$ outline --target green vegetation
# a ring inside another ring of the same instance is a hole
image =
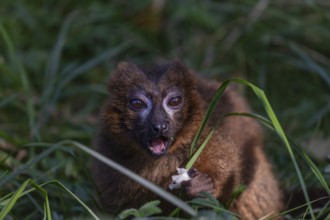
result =
[[[125,60],[140,64],[156,62],[179,58],[191,68],[210,78],[223,80],[233,77],[246,79],[263,90],[277,117],[264,111],[264,105],[249,87],[239,87],[246,93],[258,115],[244,115],[250,117],[256,117],[268,127],[266,148],[279,176],[283,188],[289,190],[303,189],[305,199],[311,201],[298,211],[288,211],[287,216],[321,219],[330,211],[330,202],[316,206],[317,202],[326,201],[321,197],[313,198],[314,189],[322,189],[329,194],[330,173],[323,172],[330,164],[326,158],[330,153],[330,28],[330,4],[325,0],[288,1],[250,0],[239,1],[191,0],[173,1],[153,0],[129,1],[80,1],[2,0],[0,5],[0,218],[15,219],[62,219],[101,218],[100,208],[94,195],[89,166],[93,154],[85,151],[82,145],[91,146],[100,107],[107,96],[106,83],[110,73],[119,61]],[[233,219],[217,201],[207,196],[203,199],[198,199],[188,202],[194,207],[207,206],[213,210],[200,212],[196,218],[206,216],[210,219]],[[157,202],[150,202],[139,209],[122,211],[121,216],[148,216],[158,213]],[[309,150],[303,153],[301,146]],[[242,117],[235,114],[229,117]]]

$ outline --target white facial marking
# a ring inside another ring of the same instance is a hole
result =
[[[173,122],[174,118],[174,114],[182,108],[175,109],[173,108],[171,108],[168,106],[168,102],[169,102],[171,98],[178,96],[181,96],[177,93],[179,92],[169,92],[165,98],[163,100],[162,104],[163,108],[169,117]]]
[[[139,112],[139,115],[142,121],[145,121],[147,117],[150,113],[153,105],[152,101],[146,96],[142,93],[136,93],[133,97],[132,95],[132,99],[136,99],[135,98],[140,100],[143,101],[146,106],[146,108]]]

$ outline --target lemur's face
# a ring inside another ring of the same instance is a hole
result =
[[[185,73],[174,65],[164,66],[160,69],[149,71],[145,71],[137,67],[130,64],[126,64],[125,71],[121,71],[121,75],[114,76],[110,83],[110,91],[112,94],[111,102],[120,118],[117,127],[122,127],[122,131],[128,133],[141,147],[145,149],[154,156],[160,156],[165,154],[170,147],[177,133],[182,127],[187,117],[189,110],[189,91],[185,85],[191,81],[185,77]]]

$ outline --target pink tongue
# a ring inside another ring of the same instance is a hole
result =
[[[160,138],[153,140],[151,143],[153,152],[157,154],[160,153],[162,153],[164,151],[165,147],[164,141],[161,139]]]

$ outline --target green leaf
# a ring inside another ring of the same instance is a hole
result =
[[[217,199],[213,197],[210,193],[204,192],[202,192],[197,195],[199,196],[195,198],[188,203],[192,204],[195,208],[199,209],[200,208],[212,208],[213,210],[214,211],[220,213],[226,213],[234,216],[235,214],[227,210],[221,205]]]
[[[156,201],[152,201],[145,204],[139,208],[139,211],[141,215],[141,217],[146,217],[151,216],[157,214],[159,214],[163,211],[157,206],[161,203],[160,202],[159,200],[154,200]]]
[[[138,210],[133,208],[129,208],[131,209],[127,209],[121,212],[118,216],[120,219],[125,219],[131,216],[140,217],[139,214]]]
[[[140,207],[139,209],[130,208],[130,209],[123,210],[118,216],[121,219],[125,219],[131,216],[142,218],[150,216],[161,213],[161,209],[158,207],[157,207],[160,203],[160,201],[156,200],[154,201],[152,201],[148,202]]]
[[[216,212],[208,210],[203,210],[199,211],[197,216],[191,219],[194,220],[237,220],[237,218],[229,213],[223,212]]]
[[[226,207],[231,207],[232,203],[236,200],[234,199],[237,199],[246,188],[246,186],[242,184],[241,184],[236,188],[235,188],[233,192],[229,201],[228,200],[225,206]]]

